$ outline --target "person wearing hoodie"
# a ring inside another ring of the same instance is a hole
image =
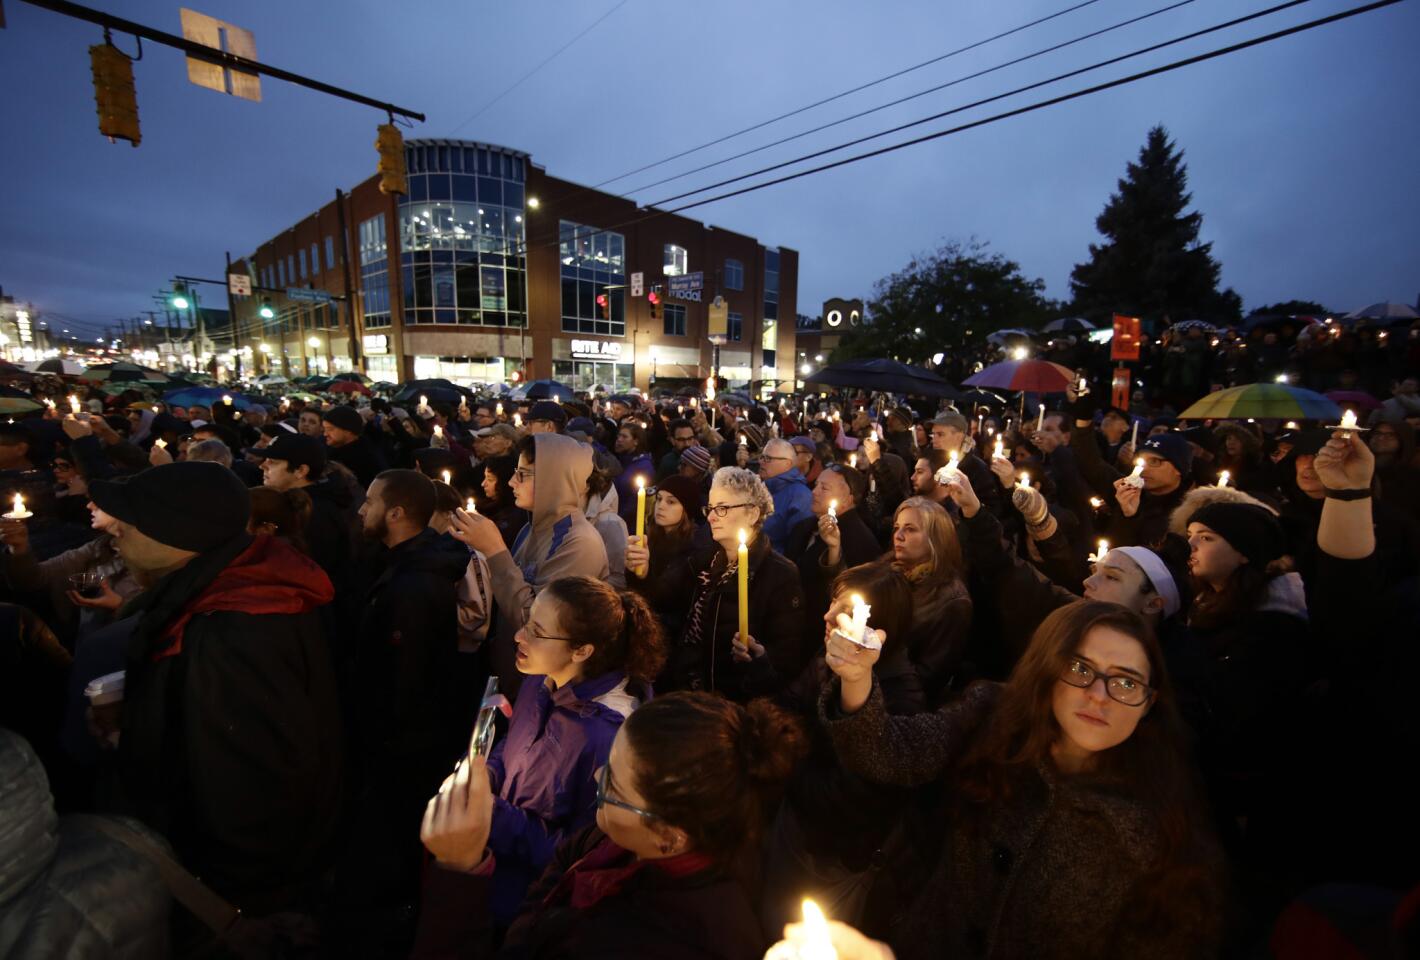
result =
[[[772,515],[763,520],[765,535],[776,552],[783,554],[788,550],[791,534],[801,522],[813,517],[813,495],[803,475],[797,468],[794,447],[785,440],[775,439],[766,444],[759,458],[759,473],[770,493],[774,506]]]
[[[494,747],[488,761],[490,781],[496,797],[488,846],[497,858],[491,902],[496,921],[504,927],[512,922],[530,884],[543,872],[560,842],[596,820],[596,772],[607,760],[612,741],[625,718],[650,696],[650,685],[665,660],[665,640],[660,626],[646,601],[634,592],[620,591],[593,577],[577,576],[552,581],[534,600],[529,619],[516,636],[516,669],[529,679],[520,688],[505,738]]]
[[[124,482],[97,481],[90,486],[91,501],[111,521],[107,528],[125,564],[148,588],[125,607],[126,618],[108,628],[127,651],[125,691],[117,753],[120,781],[114,812],[132,814],[165,834],[180,861],[218,893],[251,916],[301,908],[329,861],[335,834],[342,763],[340,724],[335,678],[317,610],[335,594],[320,566],[275,537],[247,534],[250,505],[248,490],[232,472],[211,462],[179,462],[149,469]]]
[[[569,576],[591,576],[605,581],[610,572],[603,535],[586,519],[583,503],[592,466],[592,448],[567,435],[542,433],[526,437],[519,443],[519,462],[513,476],[512,487],[516,506],[531,512],[531,520],[519,534],[511,550],[504,543],[496,524],[487,518],[461,510],[453,516],[451,534],[488,559],[498,617],[497,628],[490,650],[491,671],[498,677],[505,696],[513,697],[521,680],[515,668],[514,635],[524,624],[536,593],[553,580]]]
[[[416,895],[421,852],[413,841],[423,802],[448,770],[464,737],[462,699],[454,681],[459,675],[456,589],[468,565],[468,553],[459,543],[428,528],[437,502],[433,482],[415,470],[388,470],[375,477],[360,512],[364,537],[382,546],[379,574],[361,595],[364,603],[355,632],[353,675],[347,703],[354,708],[352,736],[359,777],[353,804],[352,830],[358,839],[342,868],[342,907],[359,913],[366,932],[399,939],[408,933],[400,928]]]

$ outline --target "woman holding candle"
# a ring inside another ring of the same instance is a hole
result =
[[[618,428],[614,445],[614,452],[621,464],[621,471],[615,479],[620,515],[628,527],[634,528],[636,505],[636,478],[641,477],[649,486],[655,474],[655,465],[650,456],[646,431],[637,422],[626,422]]]
[[[685,609],[685,599],[692,591],[695,579],[691,564],[695,535],[699,531],[703,505],[702,483],[675,474],[660,482],[655,489],[653,506],[648,517],[646,543],[639,544],[629,537],[626,549],[627,578],[629,586],[646,597],[670,635],[680,635]]]
[[[921,851],[920,872],[904,864],[899,870],[921,893],[892,926],[892,944],[901,957],[1016,956],[1049,959],[1099,955],[1103,943],[1111,954],[1162,957],[1213,956],[1221,923],[1220,858],[1206,828],[1159,644],[1140,617],[1113,604],[1081,602],[1058,609],[1043,622],[1005,685],[980,682],[933,714],[890,716],[871,668],[879,653],[832,637],[825,660],[839,677],[820,700],[821,719],[846,769],[874,781],[907,787],[932,784],[940,793],[941,846]]]
[[[516,505],[510,483],[517,465],[516,456],[506,455],[487,458],[481,462],[481,481],[475,498],[478,511],[497,525],[506,546],[511,549],[519,532],[528,521],[529,513]]]
[[[674,693],[653,699],[627,717],[616,736],[605,764],[596,774],[596,825],[568,838],[531,891],[503,944],[509,955],[536,958],[672,957],[705,960],[760,957],[768,944],[750,895],[764,823],[804,747],[804,732],[793,718],[762,700],[745,707],[702,693]],[[427,808],[420,836],[435,859],[427,872],[414,960],[493,955],[491,917],[483,907],[500,860],[489,841],[495,800],[483,762],[478,761],[450,778]]]
[[[773,501],[761,478],[738,467],[721,467],[714,476],[705,510],[712,544],[695,552],[690,563],[696,581],[683,614],[684,631],[672,648],[661,688],[717,691],[736,701],[771,692],[797,675],[804,665],[805,655],[801,649],[802,591],[797,566],[773,550],[762,530],[764,521],[773,511]],[[739,548],[744,533],[748,566],[748,590],[739,589]],[[748,619],[749,637],[738,636],[741,615]],[[760,658],[767,662],[749,668]]]

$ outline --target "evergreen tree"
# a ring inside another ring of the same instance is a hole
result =
[[[1074,266],[1071,277],[1075,312],[1106,325],[1113,312],[1136,316],[1158,323],[1196,318],[1233,323],[1241,317],[1241,299],[1233,290],[1217,291],[1220,267],[1211,255],[1211,245],[1197,241],[1203,215],[1188,211],[1187,173],[1182,151],[1176,148],[1161,125],[1150,130],[1145,144],[1095,222],[1106,243],[1090,245],[1090,261]]]

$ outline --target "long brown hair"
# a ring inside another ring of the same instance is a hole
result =
[[[1008,795],[1013,772],[1050,762],[1051,747],[1062,734],[1053,712],[1053,696],[1068,662],[1077,652],[1086,634],[1097,627],[1109,627],[1136,639],[1146,654],[1153,697],[1132,734],[1121,744],[1096,754],[1094,767],[1085,775],[1107,781],[1136,799],[1157,818],[1164,841],[1164,859],[1172,859],[1188,842],[1198,823],[1199,802],[1187,744],[1160,645],[1144,618],[1119,604],[1081,600],[1058,608],[1043,620],[1011,674],[985,728],[961,763],[962,795],[971,803],[990,804]]]
[[[913,607],[911,586],[901,571],[887,561],[881,560],[845,569],[834,579],[829,596],[835,600],[843,592],[861,594],[871,606],[871,626],[886,632],[888,643],[903,643],[913,621]]]
[[[623,728],[636,757],[636,784],[650,811],[687,834],[695,850],[738,872],[747,869],[746,861],[756,853],[768,815],[775,809],[789,775],[807,751],[807,736],[796,718],[763,698],[744,706],[705,692],[675,692],[652,700],[630,714]]]
[[[666,659],[666,642],[658,619],[641,596],[633,591],[618,592],[607,583],[589,576],[574,576],[551,581],[543,591],[561,604],[560,623],[573,639],[574,645],[593,644],[596,650],[583,664],[583,675],[589,679],[618,669],[624,670],[629,678],[648,684],[658,675]]]
[[[964,572],[964,561],[963,552],[951,517],[941,505],[924,497],[914,496],[902,501],[893,514],[894,528],[898,516],[906,509],[917,510],[926,534],[931,553],[928,579],[948,584],[962,579]],[[884,559],[892,561],[893,554],[890,549]]]

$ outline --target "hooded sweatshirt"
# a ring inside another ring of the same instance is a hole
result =
[[[511,551],[500,551],[488,559],[498,614],[498,628],[491,650],[492,667],[506,696],[515,696],[521,678],[516,669],[513,635],[522,627],[537,591],[552,580],[579,575],[606,580],[610,571],[603,537],[584,515],[582,502],[592,465],[591,449],[573,438],[557,434],[539,434],[535,436],[534,506],[531,520],[518,535]]]

